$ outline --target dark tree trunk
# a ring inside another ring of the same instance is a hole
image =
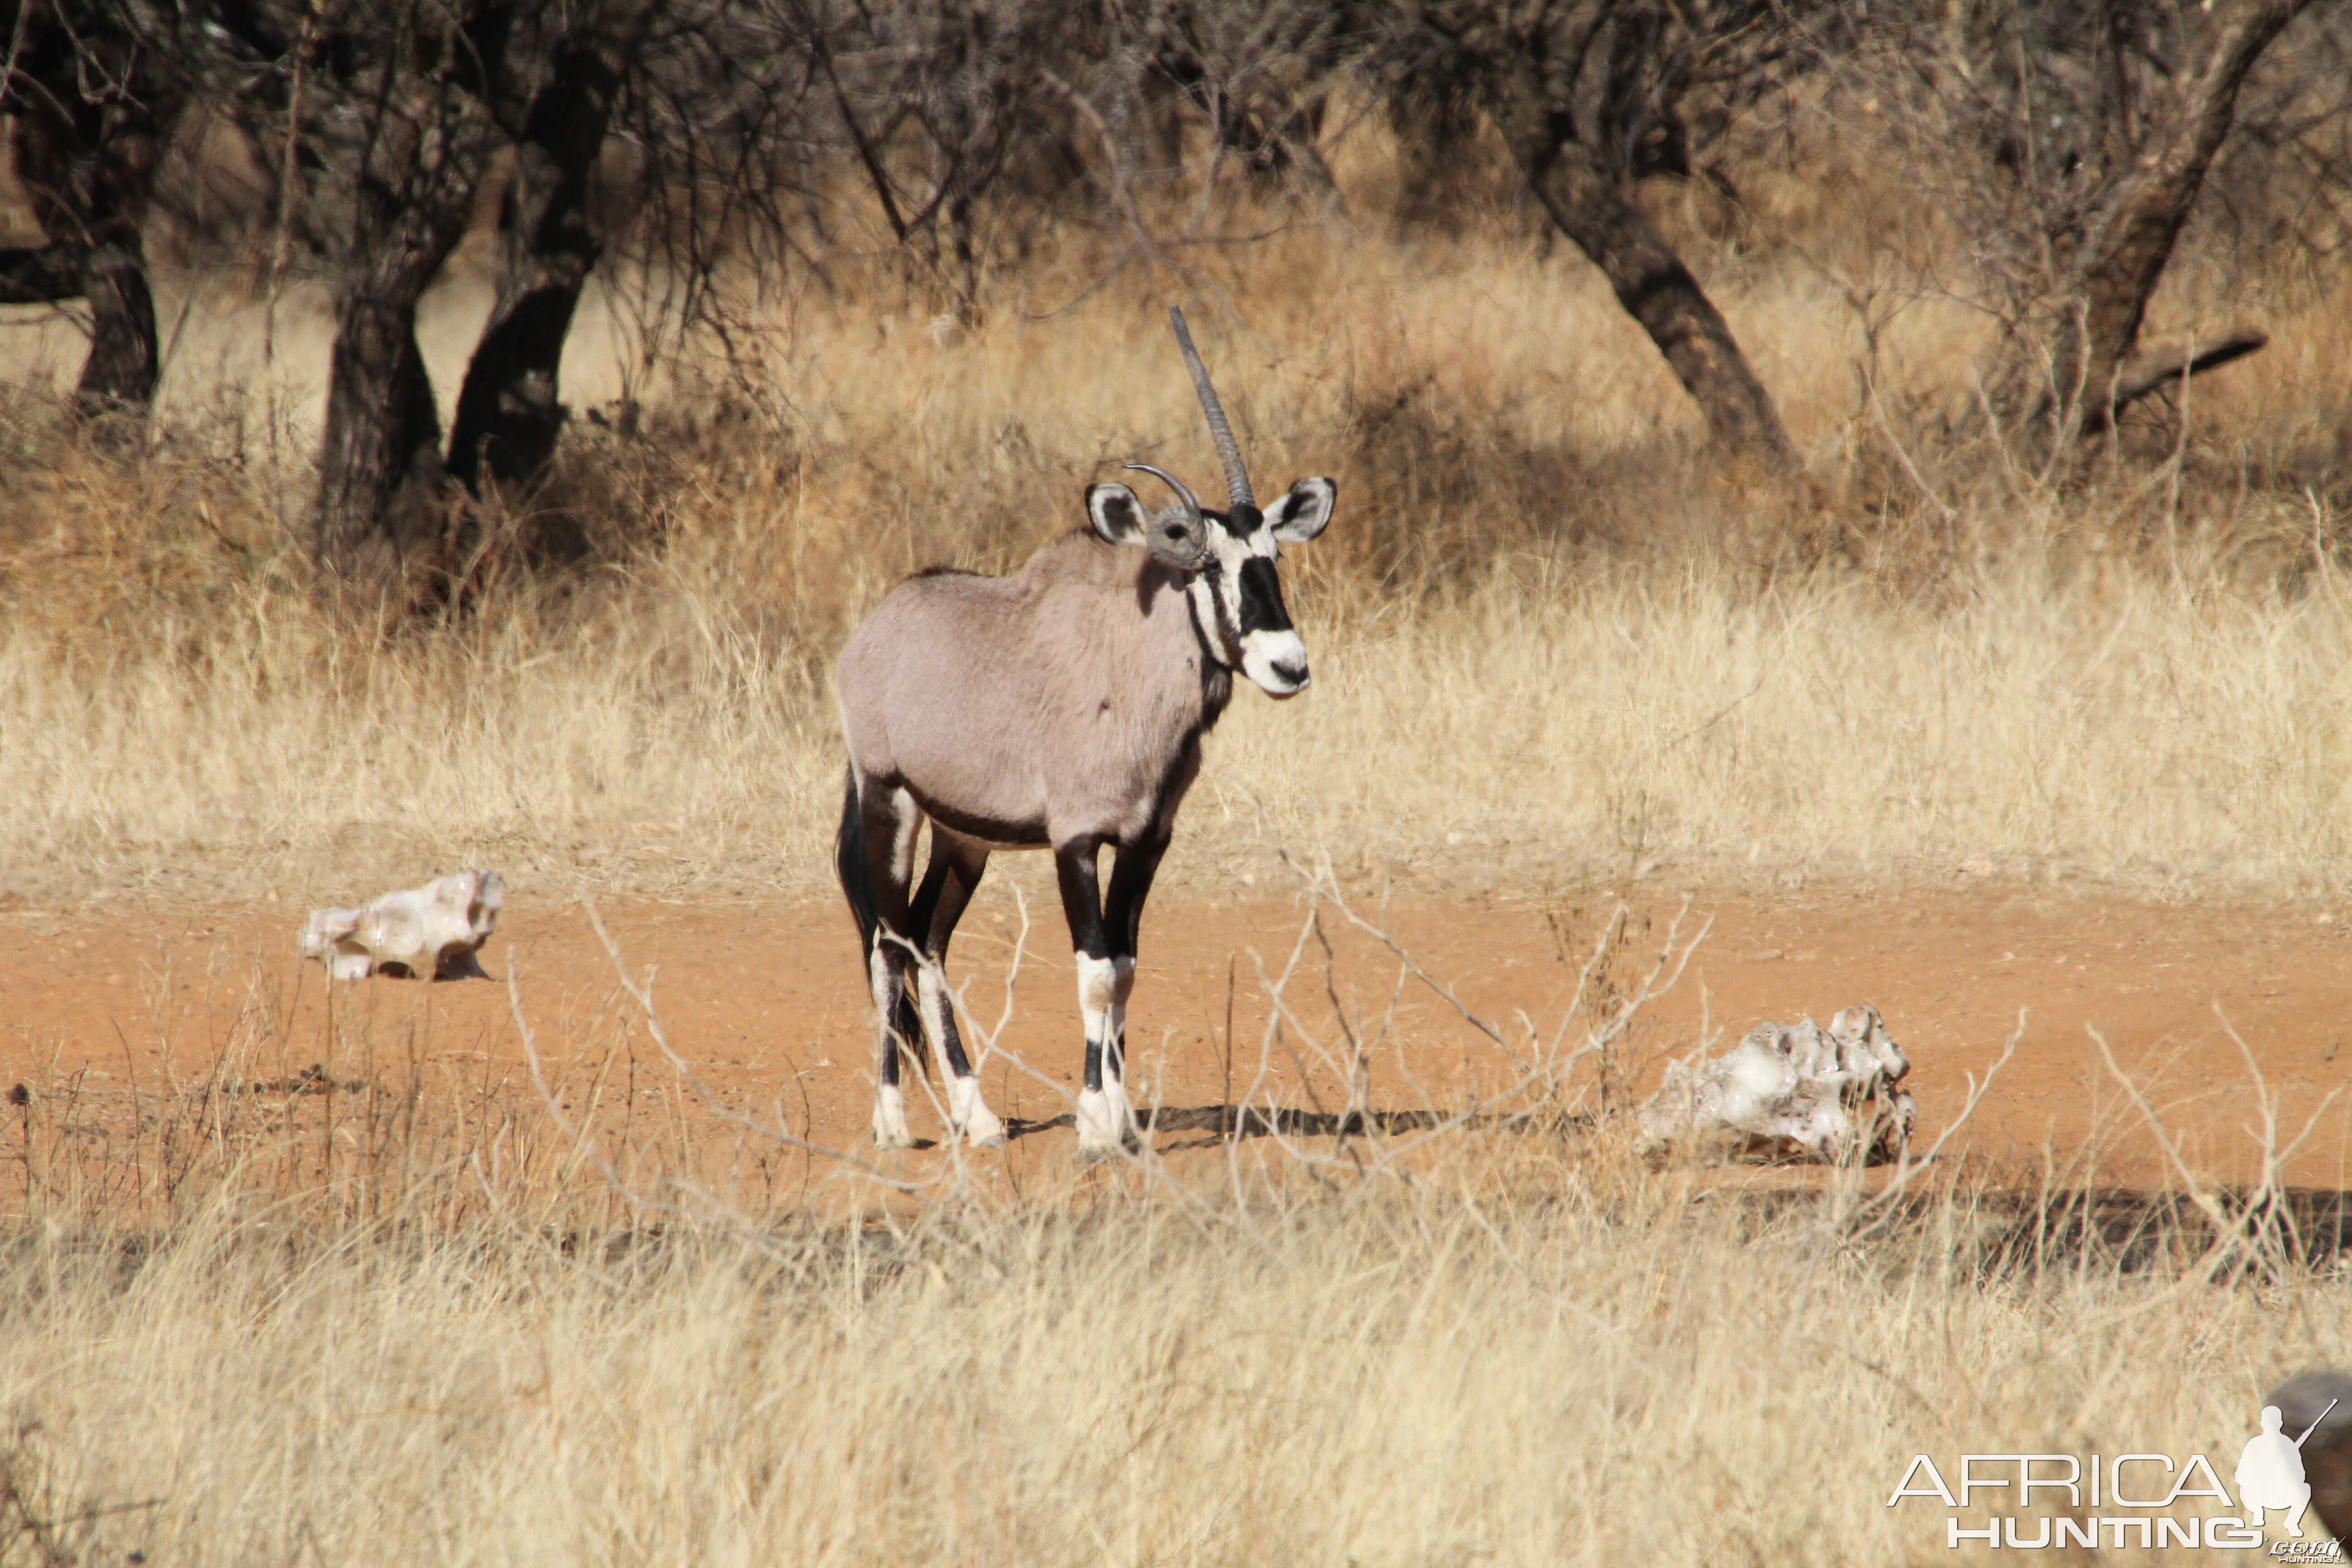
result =
[[[359,584],[413,592],[419,577],[446,568],[446,509],[438,416],[430,382],[415,333],[415,302],[437,265],[412,253],[350,281],[338,301],[315,521],[317,557],[331,572]]]
[[[587,214],[590,179],[604,142],[620,73],[598,47],[574,44],[559,50],[543,88],[533,97],[515,143],[515,165],[501,212],[506,268],[497,301],[473,355],[455,410],[447,470],[475,494],[527,486],[538,478],[551,458],[566,414],[557,396],[562,350],[583,289],[602,251]]]
[[[417,304],[466,230],[488,150],[490,122],[466,73],[472,63],[453,35],[395,32],[366,69],[334,86],[335,97],[368,108],[367,119],[318,115],[319,139],[289,174],[309,184],[308,221],[327,237],[335,265],[336,316],[313,524],[315,558],[361,602],[394,613],[420,607],[444,593],[454,566],[459,512],[446,469],[436,400],[415,335]]]
[[[91,310],[91,347],[78,384],[74,402],[77,414],[85,420],[113,416],[143,423],[152,405],[161,369],[157,325],[138,229],[126,222],[110,226],[114,232],[85,249],[80,289]]]
[[[2214,18],[2205,61],[2178,87],[2168,121],[2152,132],[2137,174],[2124,185],[2085,248],[2085,257],[2054,328],[2051,382],[2039,401],[2046,413],[2054,408],[2063,429],[2104,429],[2122,405],[2127,379],[2140,396],[2166,380],[2130,374],[2144,316],[2212,162],[2233,124],[2237,94],[2256,59],[2311,0],[2238,0]]]
[[[0,253],[0,300],[86,298],[90,310],[90,347],[72,400],[75,415],[124,439],[134,439],[152,405],[160,367],[157,329],[139,227],[173,104],[168,88],[139,75],[100,95],[87,90],[138,58],[121,39],[97,33],[79,38],[45,19],[28,27],[16,62],[12,143],[17,172],[48,245],[39,251]]]
[[[427,189],[404,195],[387,182],[360,181],[356,237],[339,287],[314,525],[316,555],[322,566],[367,592],[413,604],[426,591],[432,576],[448,571],[449,514],[437,409],[415,331],[417,302],[462,234],[472,182],[418,182]]]
[[[1782,461],[1790,457],[1789,444],[1772,399],[1747,362],[1727,324],[1658,227],[1574,142],[1559,142],[1532,156],[1523,152],[1520,163],[1532,189],[1559,229],[1605,274],[1621,306],[1643,327],[1703,414],[1714,438],[1730,450],[1759,452]]]
[[[1702,413],[1715,440],[1726,448],[1787,463],[1791,452],[1773,401],[1746,360],[1727,324],[1657,226],[1631,198],[1638,163],[1621,155],[1613,167],[1601,163],[1601,151],[1619,142],[1621,153],[1636,141],[1612,116],[1579,128],[1580,83],[1596,44],[1615,45],[1608,0],[1580,0],[1538,10],[1525,31],[1505,27],[1494,60],[1491,109],[1525,180],[1556,225],[1606,276],[1621,306],[1643,327]]]

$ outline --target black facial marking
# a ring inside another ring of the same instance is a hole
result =
[[[1240,632],[1244,637],[1255,631],[1286,631],[1293,628],[1284,605],[1275,563],[1265,557],[1253,555],[1243,563],[1238,575],[1240,600]]]
[[[1255,505],[1245,504],[1234,507],[1225,517],[1226,529],[1238,540],[1246,540],[1265,524],[1265,513]]]
[[[1202,626],[1198,601],[1188,592],[1186,600],[1193,614],[1193,625],[1210,666],[1223,668],[1241,659],[1240,631],[1234,622],[1223,584],[1223,563],[1213,548],[1206,556],[1196,576],[1207,591],[1212,625]]]

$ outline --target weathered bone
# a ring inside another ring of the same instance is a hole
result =
[[[1792,1026],[1760,1023],[1728,1054],[1713,1061],[1669,1063],[1662,1087],[1638,1111],[1643,1148],[1650,1153],[1682,1147],[1734,1156],[1799,1157],[1830,1163],[1891,1155],[1907,1144],[1916,1118],[1914,1099],[1895,1087],[1908,1073],[1909,1062],[1873,1007],[1859,1005],[1838,1012],[1826,1030],[1808,1017]]]
[[[410,976],[430,973],[436,979],[486,977],[476,955],[493,932],[503,904],[503,880],[494,870],[470,869],[437,878],[420,888],[390,892],[355,909],[323,908],[310,911],[299,936],[300,955],[323,960],[332,979],[359,979],[375,973]]]

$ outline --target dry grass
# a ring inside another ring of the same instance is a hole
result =
[[[1806,1210],[1774,1220],[1600,1195],[1574,1171],[1510,1198],[1389,1190],[1253,1214],[1103,1196],[1087,1213],[743,1237],[686,1230],[567,1257],[512,1233],[404,1236],[390,1229],[278,1244],[249,1226],[198,1225],[136,1260],[35,1237],[16,1250],[0,1397],[13,1423],[1,1471],[47,1542],[0,1517],[0,1560],[54,1563],[319,1561],[429,1563],[1616,1563],[1654,1554],[1806,1564],[1943,1560],[1943,1512],[1931,1503],[1883,1507],[1911,1453],[2203,1450],[2224,1476],[2265,1381],[2308,1360],[2352,1358],[2336,1284],[2233,1291],[2094,1264],[2018,1279],[1969,1277],[1965,1203],[1864,1247]]]
[[[2304,1363],[2352,1359],[2340,1236],[2290,1253],[2275,1235],[2220,1241],[2186,1207],[2141,1206],[2118,1233],[2070,1223],[2064,1194],[2021,1200],[1936,1166],[1892,1202],[1849,1171],[1811,1193],[1748,1193],[1698,1172],[1643,1170],[1613,1131],[1451,1131],[1403,1158],[1384,1142],[1256,1139],[1095,1171],[905,1155],[875,1171],[696,1110],[680,1083],[611,1068],[612,1016],[544,1032],[545,1096],[484,1093],[430,1029],[396,1042],[347,1012],[314,1038],[289,1035],[282,1001],[257,990],[205,1072],[100,1103],[71,1083],[38,1082],[0,1146],[24,1162],[23,1218],[0,1259],[0,1564],[257,1562],[1348,1564],[1615,1563],[1654,1553],[1774,1565],[1944,1560],[1942,1510],[1884,1505],[1913,1453],[2005,1452],[2206,1452],[2225,1477],[2263,1389]],[[1591,1089],[1589,1069],[1560,1079],[1555,1110]]]
[[[374,637],[322,610],[299,555],[300,462],[320,356],[315,299],[235,300],[218,279],[162,306],[175,332],[163,445],[129,469],[71,450],[38,395],[9,405],[0,518],[0,890],[47,900],[137,889],[165,896],[324,895],[467,861],[499,864],[520,889],[797,889],[821,881],[837,776],[828,663],[856,619],[898,574],[940,559],[1001,571],[1076,518],[1082,484],[1137,458],[1206,477],[1207,449],[1158,311],[1170,295],[1190,301],[1263,480],[1330,471],[1342,485],[1338,525],[1287,567],[1318,681],[1280,710],[1246,692],[1217,737],[1171,874],[1218,875],[1278,831],[1385,866],[1468,878],[1635,872],[1654,861],[1702,874],[1941,876],[1964,860],[2018,874],[2334,886],[2352,873],[2347,776],[2343,363],[2352,327],[2325,271],[2300,262],[2263,294],[2274,346],[2194,387],[2188,419],[2147,424],[2087,474],[2038,475],[2000,459],[1967,423],[1983,331],[1960,307],[1896,288],[1920,234],[1857,244],[1877,193],[1835,199],[1764,171],[1740,246],[1695,195],[1669,213],[1780,403],[1808,466],[1796,480],[1722,468],[1701,451],[1690,405],[1587,265],[1507,229],[1406,242],[1299,220],[1264,244],[1200,253],[1183,278],[1137,268],[1088,293],[1096,252],[1076,238],[999,289],[988,321],[964,330],[881,266],[741,300],[726,366],[661,363],[675,386],[646,388],[619,293],[595,302],[567,364],[567,397],[635,431],[583,423],[548,503],[587,556],[559,572],[494,569],[467,616]],[[428,312],[426,340],[446,395],[484,293],[463,269]],[[2209,326],[2190,254],[2151,331]],[[1378,189],[1380,149],[1359,140],[1338,155],[1344,184]],[[628,848],[649,821],[692,848],[650,867]]]
[[[2029,495],[2008,514],[1898,520],[1882,531],[1842,502],[1804,512],[1771,485],[1751,512],[1705,472],[1591,474],[1570,437],[1521,433],[1535,464],[1482,483],[1497,438],[1470,415],[1507,408],[1406,387],[1409,412],[1462,425],[1367,438],[1339,402],[1294,414],[1261,390],[1244,400],[1264,472],[1336,468],[1343,480],[1339,526],[1291,558],[1292,597],[1316,657],[1316,690],[1281,708],[1245,692],[1215,739],[1171,874],[1206,876],[1253,852],[1262,819],[1341,855],[1468,876],[1634,870],[1654,860],[1708,876],[1744,868],[1932,878],[1968,859],[2017,873],[2334,886],[2352,869],[2346,714],[2351,630],[2328,497],[2199,494],[2206,517],[2149,520],[2152,497]],[[476,616],[371,640],[321,613],[263,494],[223,465],[193,459],[121,474],[77,458],[10,509],[30,519],[0,567],[11,609],[0,641],[0,884],[37,900],[144,888],[161,895],[319,897],[462,863],[498,864],[530,895],[571,886],[778,890],[821,881],[839,769],[826,668],[853,620],[898,574],[935,558],[1003,568],[1066,520],[1076,486],[1117,458],[1199,456],[1146,322],[1122,313],[1128,352],[1090,351],[1077,325],[976,351],[969,380],[924,390],[958,363],[925,343],[910,352],[913,412],[890,434],[877,403],[828,437],[751,415],[657,463],[623,448],[593,479],[609,564],[499,585]],[[642,823],[669,824],[688,853],[651,869],[628,856]],[[1645,494],[1662,509],[1654,542],[1612,511]],[[1558,490],[1514,494],[1548,471]]]

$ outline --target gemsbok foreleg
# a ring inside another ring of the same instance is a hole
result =
[[[1104,922],[1112,968],[1112,994],[1103,1064],[1106,1100],[1112,1106],[1115,1124],[1132,1132],[1135,1123],[1125,1083],[1125,1027],[1127,1009],[1135,979],[1140,919],[1155,874],[1170,840],[1160,834],[1138,846],[1121,846],[1116,850],[1110,883],[1104,903]]]
[[[1089,835],[1057,846],[1055,852],[1060,892],[1073,943],[1077,991],[1085,1035],[1084,1077],[1075,1115],[1080,1154],[1096,1159],[1107,1156],[1136,1141],[1122,1081],[1106,1069],[1107,1058],[1116,1060],[1113,1013],[1120,991],[1108,926],[1105,919],[1097,860],[1102,839]]]
[[[946,1092],[950,1130],[979,1146],[998,1148],[1006,1141],[1003,1124],[985,1105],[978,1078],[963,1049],[943,969],[951,936],[984,872],[989,852],[985,847],[950,833],[933,821],[929,865],[910,911],[909,929],[922,931],[922,959],[916,970],[916,990],[923,1024],[929,1033]]]

